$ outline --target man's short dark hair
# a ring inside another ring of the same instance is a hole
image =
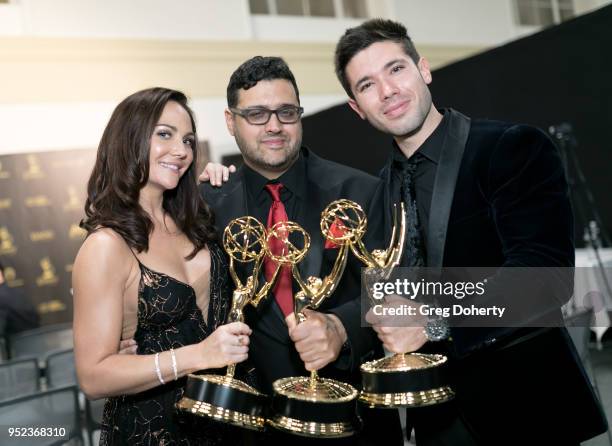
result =
[[[227,102],[229,107],[236,107],[238,100],[238,94],[240,89],[247,90],[263,80],[270,80],[283,79],[289,81],[293,86],[299,104],[299,91],[293,74],[284,60],[279,57],[270,57],[256,56],[241,64],[232,74],[227,89]]]
[[[338,78],[349,97],[355,99],[346,75],[346,67],[355,55],[361,51],[367,48],[374,43],[384,41],[392,41],[402,45],[406,54],[417,64],[420,57],[410,37],[408,36],[406,27],[400,23],[384,19],[371,19],[356,27],[347,29],[345,33],[338,42],[335,52],[335,71]]]

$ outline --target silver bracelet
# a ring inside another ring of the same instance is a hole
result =
[[[165,381],[163,379],[160,368],[159,357],[160,353],[156,353],[155,356],[155,363],[156,373],[159,381],[163,386],[165,383]]]
[[[174,376],[174,380],[178,380],[177,363],[175,353],[173,348],[170,349],[172,361],[172,365]]]

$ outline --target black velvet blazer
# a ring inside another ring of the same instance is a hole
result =
[[[574,266],[573,219],[563,167],[557,149],[546,135],[536,128],[486,120],[472,120],[453,110],[449,110],[448,131],[444,140],[433,190],[426,247],[428,267],[568,267]],[[505,328],[462,330],[453,333],[455,351],[459,357],[487,345],[493,344],[513,331]],[[539,302],[540,308],[532,308],[535,320],[530,322],[530,326],[538,326],[538,317],[545,312],[555,312],[560,319],[560,306],[571,297],[572,279],[552,302]],[[391,226],[389,186],[384,195],[387,235]],[[513,280],[501,271],[495,278],[503,290],[505,281]],[[389,184],[390,168],[389,162],[380,175]]]
[[[442,149],[435,181],[429,218],[428,238],[426,242],[428,267],[572,267],[574,263],[573,220],[563,165],[556,147],[546,135],[536,128],[493,121],[471,119],[454,110],[448,110],[450,121]],[[591,386],[565,328],[538,329],[536,319],[526,328],[451,328],[451,349],[454,383],[457,397],[455,402],[464,420],[486,444],[535,444],[540,437],[545,444],[560,444],[554,441],[576,442],[605,430],[605,421]],[[542,307],[532,309],[537,317],[544,313],[561,318],[560,307],[571,295],[572,282],[571,277],[565,288]],[[391,226],[390,161],[380,173],[387,186],[383,195],[387,237]],[[513,278],[501,273],[496,278],[501,289]]]

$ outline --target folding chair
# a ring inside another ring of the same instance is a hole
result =
[[[85,399],[85,425],[90,445],[93,445],[93,433],[97,430],[101,429],[101,425],[104,407],[106,399],[93,400]]]
[[[590,337],[590,328],[593,318],[593,309],[588,309],[590,310],[575,313],[565,319],[565,324],[567,329],[579,355],[586,369],[590,371],[590,362],[588,345]]]
[[[70,349],[52,353],[47,357],[46,366],[46,372],[47,384],[49,388],[53,388],[73,384],[78,384],[76,376],[76,371],[74,359],[74,351]],[[105,399],[97,400],[93,401],[86,398],[84,394],[80,393],[81,397],[81,401],[84,405],[84,412],[85,416],[84,420],[90,445],[93,445],[93,435],[94,431],[99,430],[102,416]]]
[[[5,337],[1,336],[0,339],[0,363],[1,363],[8,359],[8,354],[6,341]]]
[[[54,352],[47,356],[45,374],[48,388],[56,388],[61,386],[74,385],[78,385],[77,380],[73,349],[67,349]]]
[[[52,446],[64,444],[70,440],[82,446],[83,442],[78,404],[78,388],[74,385],[45,391],[0,402],[0,418],[4,427],[0,433],[0,443],[4,446],[22,446],[26,444],[46,446]],[[25,434],[28,428],[50,428],[45,430],[46,435],[29,436],[29,437],[11,435],[9,428],[25,428]]]
[[[593,320],[593,310],[591,309],[577,313],[565,318],[565,324],[569,334],[576,348],[577,352],[590,379],[594,389],[600,401],[603,401],[601,396],[597,379],[594,369],[592,365],[589,350],[590,330],[590,326]]]
[[[54,351],[73,348],[73,335],[71,323],[47,326],[21,332],[14,335],[9,339],[9,352],[12,359],[27,357],[35,357],[43,361],[49,353]]]
[[[38,392],[40,388],[39,382],[40,376],[40,371],[36,359],[31,358],[22,360],[8,361],[0,364],[0,400],[5,400]]]

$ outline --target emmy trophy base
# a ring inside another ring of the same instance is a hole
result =
[[[313,388],[310,384],[311,377],[289,377],[275,381],[273,385],[275,393],[272,404],[274,415],[268,422],[275,428],[293,434],[308,437],[339,438],[351,436],[359,430],[360,422],[356,414],[356,400],[358,391],[348,384],[324,378],[317,378]]]
[[[399,354],[365,363],[361,367],[363,389],[359,397],[360,402],[370,407],[375,408],[422,407],[447,402],[454,398],[454,392],[448,384],[447,373],[448,360],[444,355],[412,353],[413,354]]]
[[[177,404],[177,408],[185,412],[205,417],[244,428],[260,431],[264,430],[266,421],[265,414],[265,409],[269,403],[269,398],[243,382],[227,376],[211,375],[199,375],[189,374],[183,398]]]

